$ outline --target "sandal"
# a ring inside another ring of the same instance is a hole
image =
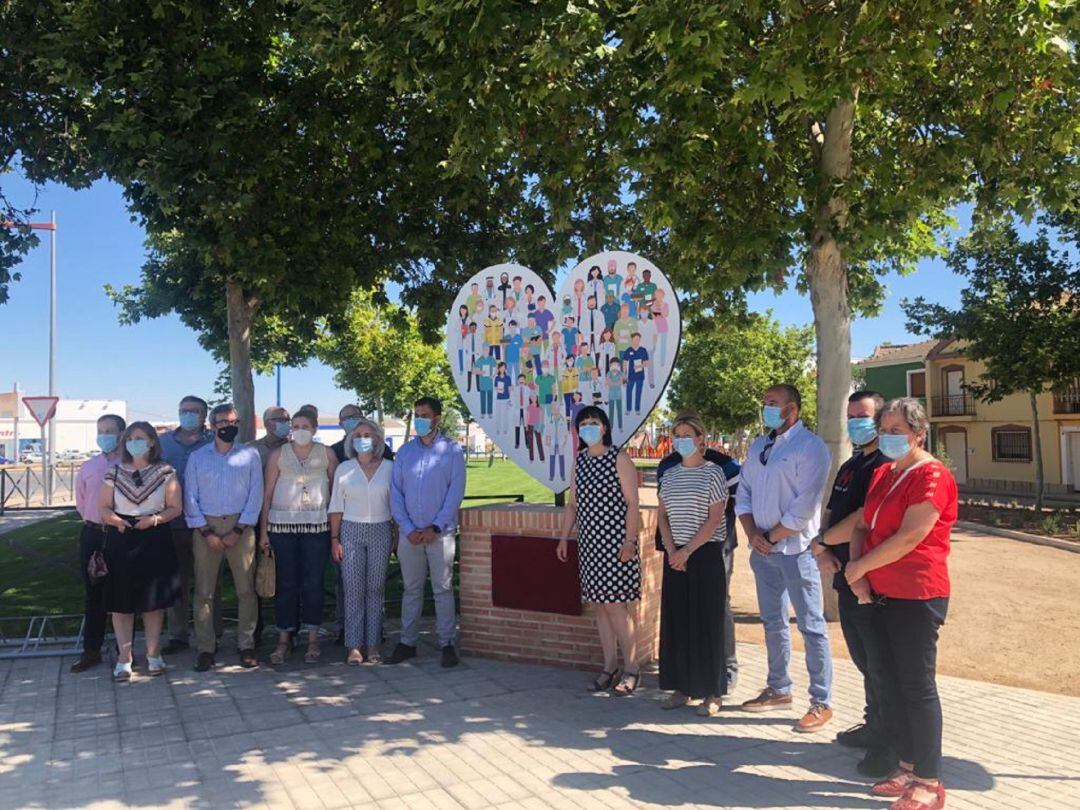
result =
[[[620,670],[616,668],[613,672],[602,671],[598,677],[586,687],[587,691],[595,693],[609,690],[618,679],[620,675]]]
[[[312,664],[319,663],[321,651],[318,641],[310,641],[309,643],[304,657],[305,663]]]
[[[872,786],[870,793],[876,796],[895,798],[903,797],[915,781],[913,772],[902,768],[897,768],[892,774]]]
[[[359,649],[354,648],[349,651],[345,662],[349,665],[356,666],[360,665],[364,663],[364,657]]]
[[[113,680],[117,682],[126,682],[131,680],[133,676],[133,667],[132,662],[124,663],[117,662],[113,671]]]
[[[157,676],[161,675],[166,671],[167,667],[166,663],[162,657],[153,657],[147,656],[148,672],[151,676]]]
[[[369,652],[365,659],[365,663],[372,665],[376,665],[381,664],[383,660],[379,651],[377,649],[373,652]]]
[[[633,694],[638,686],[640,681],[640,673],[625,673],[621,681],[614,688],[615,694],[619,696],[629,696]]]
[[[279,641],[279,642],[270,656],[270,663],[273,665],[283,665],[291,653],[292,646],[290,641]]]
[[[690,698],[681,692],[675,691],[664,699],[661,703],[661,708],[665,710],[671,710],[683,707],[689,704]]]
[[[929,785],[915,781],[911,785],[905,794],[890,805],[890,810],[941,810],[945,805],[945,789],[940,782],[935,785]],[[919,787],[932,794],[931,800],[919,800],[914,798],[914,793]]]

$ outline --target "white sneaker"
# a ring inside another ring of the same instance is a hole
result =
[[[165,660],[161,657],[151,657],[147,656],[148,671],[151,676],[157,676],[162,674],[168,669]]]

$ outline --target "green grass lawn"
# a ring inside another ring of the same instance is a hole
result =
[[[83,588],[80,576],[78,555],[79,519],[73,514],[21,528],[0,537],[0,616],[20,616],[63,613],[82,613]],[[504,459],[496,459],[491,466],[485,459],[468,462],[467,496],[523,496],[527,502],[553,503],[553,493],[511,462]],[[392,616],[398,616],[402,584],[394,558],[386,591],[387,612]],[[223,585],[226,610],[236,603],[230,575],[224,575]],[[466,500],[465,507],[498,502],[507,498]],[[264,608],[267,622],[273,622],[272,599]],[[326,580],[328,591],[333,591],[333,573],[330,569]],[[332,612],[332,601],[328,593],[328,606]],[[424,612],[432,611],[429,600]],[[430,584],[426,595],[430,601]]]

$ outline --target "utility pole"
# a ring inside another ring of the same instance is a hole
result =
[[[56,265],[57,254],[56,233],[56,212],[52,210],[50,224],[50,325],[49,348],[49,396],[56,396],[56,374],[57,314],[56,297],[57,286]],[[47,468],[45,485],[46,489],[46,504],[52,506],[52,499],[56,457],[55,453],[56,419],[50,419],[48,426],[48,449]]]

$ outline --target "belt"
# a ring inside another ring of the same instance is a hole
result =
[[[90,521],[84,521],[84,525],[93,529],[104,531],[108,528],[103,524]]]

